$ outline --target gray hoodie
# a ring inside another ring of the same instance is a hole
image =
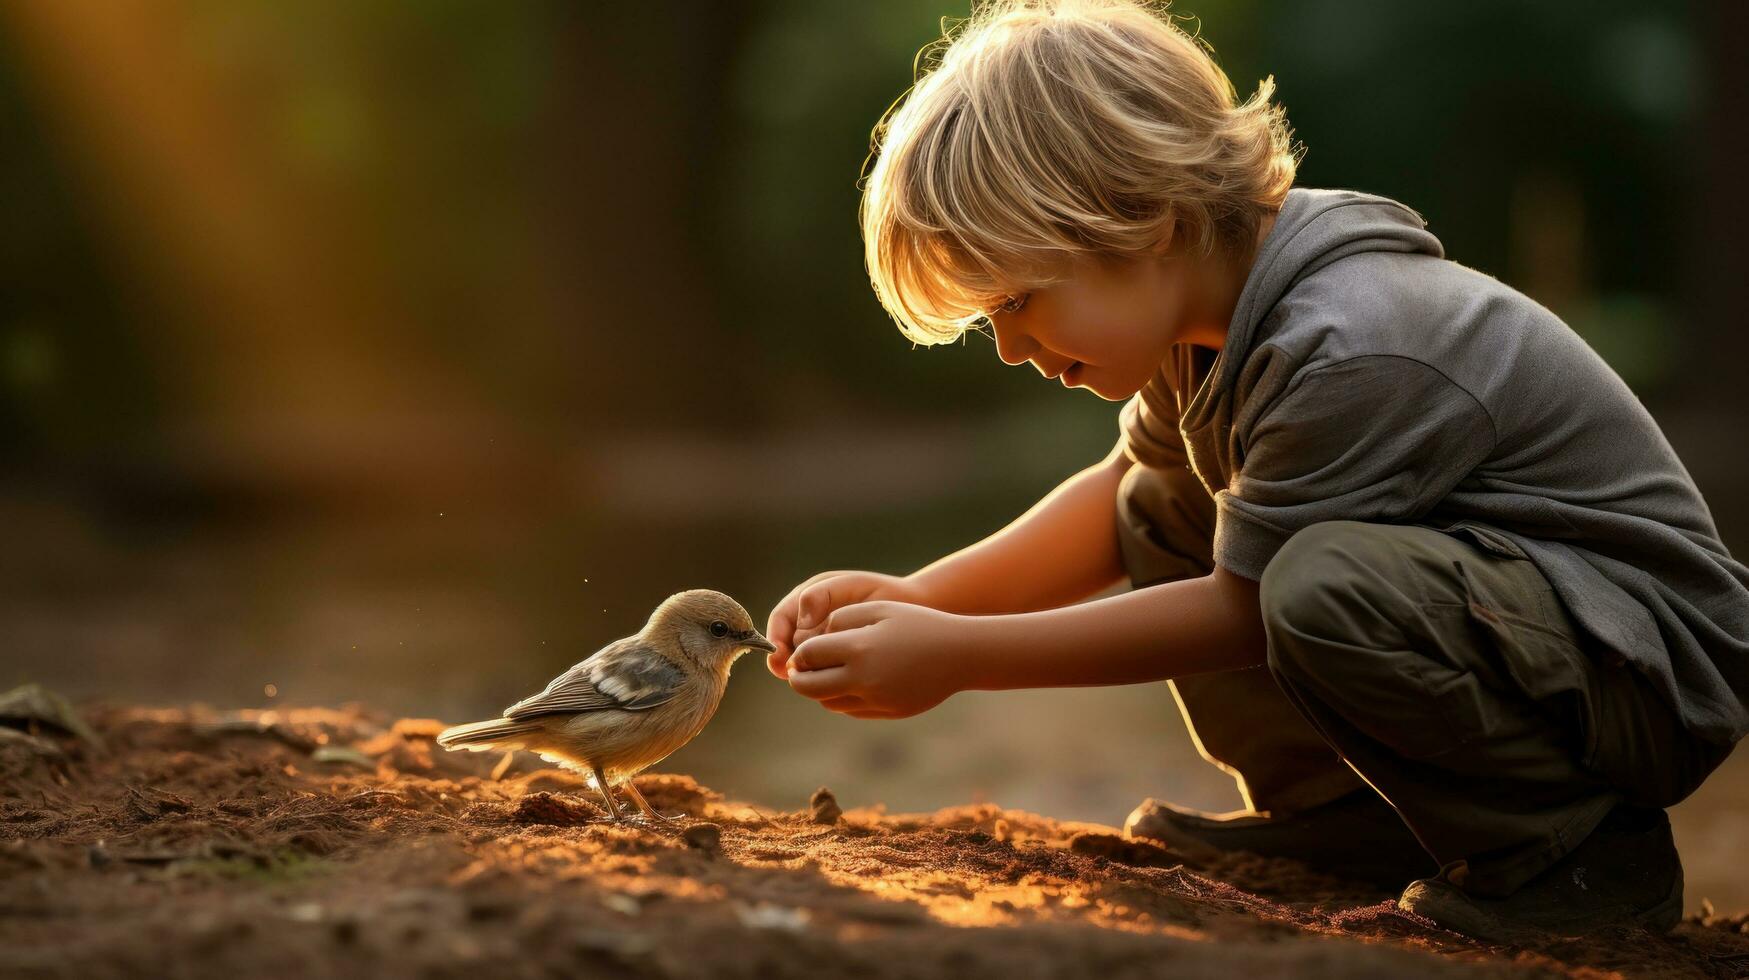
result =
[[[1216,502],[1215,564],[1254,581],[1290,535],[1315,522],[1344,519],[1431,526],[1468,533],[1484,549],[1534,562],[1581,626],[1646,675],[1696,736],[1732,742],[1749,730],[1749,571],[1724,548],[1703,498],[1653,419],[1617,374],[1567,325],[1547,309],[1490,276],[1448,260],[1420,214],[1393,200],[1352,191],[1293,189],[1252,265],[1220,352],[1179,344],[1151,382],[1123,409],[1122,424],[1130,457],[1145,465],[1189,471]]]

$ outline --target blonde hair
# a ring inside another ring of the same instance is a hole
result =
[[[908,338],[923,345],[955,341],[1007,297],[1059,281],[1077,257],[1106,262],[1186,244],[1198,254],[1249,248],[1263,215],[1279,208],[1294,180],[1301,151],[1291,144],[1284,110],[1272,103],[1273,75],[1243,104],[1203,43],[1175,25],[1164,4],[1133,0],[989,0],[956,24],[943,20],[943,35],[919,51],[912,86],[875,125],[861,183],[860,217],[867,266],[877,297]]]

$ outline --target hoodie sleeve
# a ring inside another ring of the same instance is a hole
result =
[[[1216,565],[1257,581],[1276,552],[1293,533],[1312,524],[1335,519],[1414,524],[1492,452],[1497,438],[1490,415],[1472,394],[1426,363],[1396,355],[1361,355],[1301,372],[1254,419],[1242,441],[1243,457],[1237,475],[1214,496],[1218,511],[1213,550]]]

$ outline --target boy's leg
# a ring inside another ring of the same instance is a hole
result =
[[[1234,778],[1246,810],[1275,814],[1300,813],[1365,788],[1365,783],[1294,708],[1266,668],[1195,675],[1168,682],[1196,749],[1204,759]]]
[[[1267,670],[1261,668],[1193,676],[1172,681],[1171,687],[1201,757],[1234,777],[1248,810],[1281,813],[1304,811],[1364,788],[1365,784],[1293,706]],[[1209,574],[1212,570],[1212,540],[1215,517],[1214,501],[1190,471],[1174,472],[1137,465],[1127,473],[1118,493],[1118,527],[1125,569],[1135,587]]]
[[[1631,668],[1597,660],[1607,654],[1578,627],[1533,563],[1484,535],[1477,546],[1433,528],[1340,521],[1306,527],[1284,544],[1263,575],[1260,594],[1269,644],[1269,668],[1302,712],[1357,771],[1391,802],[1446,871],[1441,876],[1470,896],[1511,895],[1573,850],[1624,800],[1641,807],[1664,808],[1687,796],[1730,750],[1695,740]],[[1677,866],[1657,871],[1680,890],[1680,872],[1663,823],[1666,854],[1645,859]]]

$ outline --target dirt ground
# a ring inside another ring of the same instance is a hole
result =
[[[1391,896],[1282,862],[1236,856],[1217,865],[1192,863],[1156,846],[1122,840],[1113,829],[976,804],[921,815],[839,808],[827,793],[783,813],[732,802],[680,775],[646,774],[636,784],[660,811],[682,815],[673,826],[611,825],[579,778],[522,755],[504,759],[435,749],[436,721],[386,718],[358,708],[233,712],[98,705],[82,708],[88,739],[37,724],[0,738],[0,977],[574,976],[579,975],[879,976],[1252,975],[1436,976],[1462,974],[1604,976],[1749,976],[1749,927],[1744,916],[1696,917],[1667,938],[1632,932],[1517,949],[1480,945],[1394,911]]]

